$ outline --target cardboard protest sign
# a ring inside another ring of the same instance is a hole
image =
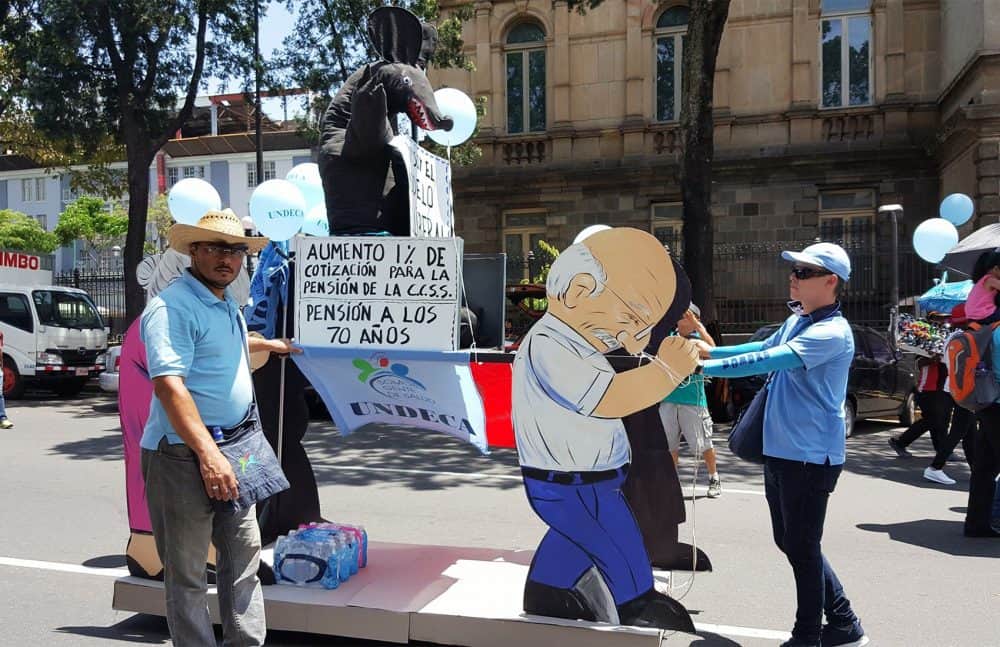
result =
[[[300,345],[323,347],[335,346],[377,349],[400,348],[415,350],[454,350],[457,344],[461,285],[462,239],[448,239],[368,237],[308,238],[296,239],[296,340]]]
[[[400,135],[393,139],[391,144],[401,152],[406,162],[410,192],[410,235],[417,238],[445,238],[454,236],[454,224],[453,199],[451,185],[451,169],[448,161],[425,150],[408,136]]]

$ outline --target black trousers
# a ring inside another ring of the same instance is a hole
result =
[[[974,413],[962,407],[954,406],[950,428],[946,437],[937,444],[937,452],[930,466],[935,469],[942,470],[948,459],[957,446],[961,442],[966,455],[966,460],[971,464],[971,458],[970,443],[966,442],[969,432],[976,423]]]
[[[909,445],[923,434],[929,431],[934,449],[938,451],[943,441],[948,434],[949,422],[951,418],[954,403],[950,394],[942,391],[916,393],[916,401],[922,413],[921,419],[912,424],[897,440],[904,447]]]
[[[964,529],[968,532],[986,531],[990,527],[993,503],[996,490],[995,480],[1000,472],[1000,405],[995,404],[978,413],[980,423],[974,433],[974,457],[972,461],[968,505]]]
[[[834,490],[843,466],[823,465],[765,457],[765,492],[771,515],[774,540],[779,549],[785,554],[792,568],[796,586],[797,608],[792,636],[807,643],[819,643],[824,615],[828,623],[840,626],[850,626],[857,618],[834,570],[822,553],[821,543],[829,496]]]
[[[304,391],[307,381],[290,358],[286,363],[285,394],[282,441],[280,451],[282,468],[290,484],[290,488],[266,500],[257,509],[261,530],[262,543],[266,544],[304,523],[321,521],[318,487],[311,464],[302,443],[308,428],[309,416]],[[265,435],[276,454],[279,454],[278,437],[280,358],[273,354],[266,364],[253,374],[255,389],[258,396],[258,406]]]

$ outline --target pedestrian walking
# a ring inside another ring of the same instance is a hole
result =
[[[867,644],[868,639],[833,568],[820,549],[828,502],[845,463],[845,434],[844,405],[849,370],[854,354],[853,334],[841,312],[838,296],[851,273],[850,259],[840,246],[819,242],[799,252],[784,251],[781,257],[792,263],[789,288],[793,313],[768,340],[731,347],[700,346],[706,360],[701,370],[707,376],[736,377],[770,373],[763,422],[763,445],[766,499],[769,506],[775,542],[791,564],[796,588],[797,608],[792,637],[782,647],[830,647]]]
[[[238,499],[240,487],[230,461],[221,451],[209,429],[215,427],[226,437],[224,430],[242,429],[252,413],[253,396],[248,351],[290,352],[288,340],[247,340],[246,326],[239,306],[226,289],[239,276],[246,255],[265,246],[267,238],[245,238],[240,220],[229,211],[207,213],[196,226],[174,225],[168,235],[172,248],[191,257],[191,268],[149,302],[141,318],[141,331],[154,390],[149,417],[142,436],[142,468],[151,523],[157,550],[163,563],[167,621],[174,645],[216,645],[207,603],[206,558],[210,541],[217,548],[217,580],[220,612],[225,643],[246,646],[264,645],[265,635],[264,605],[258,577],[260,537],[253,504],[243,508],[216,504]]]
[[[700,454],[705,462],[709,477],[707,496],[714,499],[722,495],[721,482],[718,472],[716,454],[712,441],[713,423],[708,407],[704,376],[697,374],[691,376],[669,394],[659,405],[659,411],[674,464],[678,465],[680,439],[682,435],[696,456]],[[693,303],[677,325],[676,334],[683,337],[702,340],[712,347],[717,345],[700,320],[700,310]]]
[[[913,455],[907,449],[910,444],[925,433],[929,432],[936,453],[947,433],[955,403],[950,394],[946,392],[947,368],[940,355],[929,357],[920,357],[917,361],[918,377],[916,387],[916,402],[921,412],[921,418],[913,423],[905,432],[898,436],[892,437],[888,441],[899,457],[909,458]]]

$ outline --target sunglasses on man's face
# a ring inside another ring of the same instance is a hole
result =
[[[827,270],[799,267],[791,267],[791,275],[800,280],[807,280],[816,277],[832,275],[834,273]]]
[[[209,254],[217,256],[238,258],[242,259],[247,255],[249,251],[247,247],[241,246],[230,246],[211,244],[200,244],[196,247],[205,251]]]

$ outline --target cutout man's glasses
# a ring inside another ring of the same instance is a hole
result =
[[[791,267],[791,275],[800,280],[804,280],[816,277],[832,275],[834,273],[827,270],[823,270],[800,267]]]
[[[636,320],[636,321],[644,326],[643,328],[633,335],[636,340],[641,340],[650,334],[656,323],[649,323],[642,317],[619,295],[604,282],[604,289],[608,290],[613,295],[627,308]]]
[[[247,255],[249,251],[248,247],[242,246],[229,246],[213,244],[197,244],[197,248],[204,250],[209,254],[217,256],[243,259]]]

